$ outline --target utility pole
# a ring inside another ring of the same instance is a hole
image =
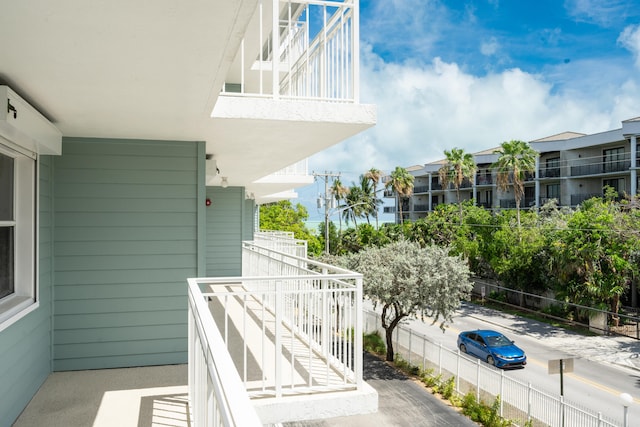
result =
[[[340,173],[336,174],[331,172],[326,172],[323,174],[313,172],[314,178],[323,178],[325,186],[324,201],[325,225],[325,254],[329,254],[329,212],[330,204],[334,197],[329,197],[329,178],[340,177]],[[319,197],[318,201],[318,205],[320,205],[321,200]]]

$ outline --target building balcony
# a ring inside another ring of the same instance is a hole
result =
[[[480,186],[485,185],[493,185],[494,183],[493,177],[490,175],[477,175],[476,178],[476,185]]]
[[[539,177],[542,178],[559,178],[560,176],[560,168],[558,167],[550,167],[548,168],[540,168],[539,173]]]
[[[52,373],[16,422],[14,426],[52,425],[50,421],[55,415],[55,425],[75,426],[90,425],[97,427],[137,425],[190,426],[237,426],[248,427],[376,412],[378,394],[362,379],[362,278],[359,274],[293,255],[299,252],[299,244],[279,245],[280,251],[271,249],[277,239],[292,240],[289,236],[279,236],[274,233],[264,233],[257,241],[243,243],[243,275],[238,277],[188,279],[188,365],[150,367]]]
[[[500,199],[499,204],[500,208],[505,209],[516,209],[516,203],[515,199]],[[520,203],[520,208],[529,208],[535,205],[535,197],[524,197]]]
[[[358,103],[359,93],[357,74],[359,65],[358,44],[358,3],[329,1],[314,1],[304,0],[294,3],[283,1],[258,0],[258,6],[241,44],[241,48],[227,76],[222,92],[222,96],[255,96],[277,99],[282,98],[347,102]]]
[[[581,194],[572,194],[571,197],[571,206],[576,206],[580,204],[586,200],[593,198],[602,198],[602,193],[585,193]]]
[[[622,161],[597,162],[574,166],[571,167],[571,177],[582,176],[597,175],[628,171],[630,167],[630,160],[620,160]]]
[[[413,192],[415,194],[424,193],[428,193],[429,191],[429,187],[427,186],[415,186]]]
[[[413,212],[427,212],[428,210],[428,205],[424,204],[420,204],[418,205],[414,205],[413,208]]]

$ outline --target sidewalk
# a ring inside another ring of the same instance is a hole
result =
[[[477,424],[432,394],[422,386],[375,356],[364,352],[364,380],[378,392],[379,404],[377,413],[310,421],[284,423],[282,427],[368,427],[372,426],[381,427],[477,427]]]
[[[640,341],[625,336],[585,336],[534,320],[520,317],[488,308],[479,305],[463,303],[460,310],[463,315],[480,319],[487,322],[509,329],[518,334],[526,334],[533,337],[558,350],[572,354],[591,361],[608,363],[634,369],[640,371]]]

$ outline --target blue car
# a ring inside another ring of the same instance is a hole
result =
[[[501,368],[512,367],[524,367],[526,364],[526,356],[523,350],[515,345],[515,343],[500,333],[492,330],[477,330],[475,331],[466,331],[459,334],[457,343],[459,348],[462,353],[467,353],[477,357],[491,365]]]

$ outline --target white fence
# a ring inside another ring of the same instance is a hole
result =
[[[260,424],[249,399],[266,398],[285,399],[290,396],[363,389],[362,376],[362,275],[246,242],[243,246],[243,276],[189,279],[189,385],[192,416],[196,426],[251,426]]]
[[[524,426],[529,421],[533,427],[543,426],[586,427],[618,427],[622,425],[599,413],[583,408],[559,396],[555,396],[535,389],[530,383],[524,383],[504,375],[504,371],[485,364],[478,359],[468,357],[455,350],[444,348],[441,343],[435,343],[426,336],[416,333],[406,326],[398,326],[394,334],[394,347],[395,353],[411,364],[434,370],[434,374],[442,376],[442,381],[455,376],[456,391],[462,395],[473,392],[477,399],[490,404],[500,395],[500,415],[517,426]],[[378,331],[384,336],[379,314],[368,310],[364,314],[364,332]]]
[[[276,251],[285,253],[300,258],[307,258],[307,241],[305,240],[295,239],[293,232],[285,232],[264,230],[266,231],[254,232],[254,244]]]

